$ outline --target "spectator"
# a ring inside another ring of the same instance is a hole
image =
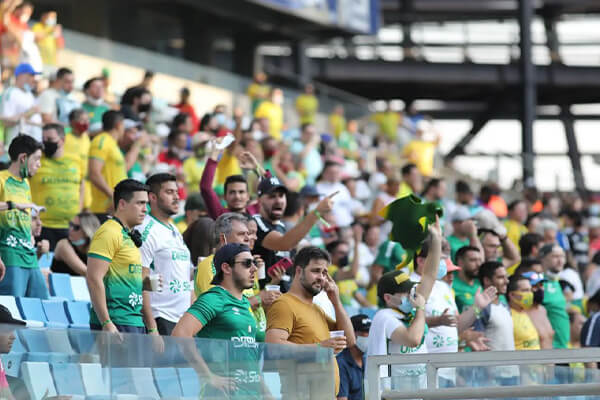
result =
[[[543,238],[539,234],[535,233],[525,233],[519,240],[518,244],[520,251],[522,261],[529,258],[537,258],[539,250],[542,244]]]
[[[534,296],[529,278],[523,275],[513,275],[509,280],[507,289],[507,293],[514,329],[515,350],[540,350],[540,338],[537,330],[527,312],[533,305],[533,298]]]
[[[495,231],[487,229],[480,229],[480,239],[484,252],[484,261],[488,261],[501,260],[502,264],[507,268],[519,263],[520,259],[516,246],[509,240],[507,236],[501,236]],[[501,247],[503,252],[498,251]]]
[[[198,219],[201,217],[207,217],[206,207],[200,193],[193,193],[187,197],[184,208],[184,212],[185,214],[175,218],[173,221],[179,232],[183,234],[187,229],[190,226]]]
[[[174,107],[178,109],[182,113],[186,114],[190,117],[190,121],[192,128],[190,133],[194,134],[198,131],[199,127],[199,120],[196,113],[194,108],[190,101],[190,90],[185,87],[180,90],[180,96],[179,101]]]
[[[580,336],[582,338],[581,343],[582,347],[600,347],[600,321],[598,320],[600,317],[600,288],[597,284],[589,288],[589,293],[591,293],[587,304],[589,317],[583,325]],[[586,368],[598,368],[598,363],[587,363]]]
[[[142,167],[139,161],[140,155],[143,149],[149,143],[149,138],[147,134],[143,129],[142,124],[126,118],[123,122],[124,133],[118,140],[119,148],[124,158],[127,177],[138,181],[142,183],[146,182],[146,176]]]
[[[385,111],[383,112],[376,113],[373,117],[374,122],[378,125],[380,137],[392,143],[396,143],[398,134],[398,129],[401,122],[401,115],[397,111],[393,110],[389,104],[388,104]]]
[[[71,112],[69,116],[70,132],[65,134],[64,153],[71,156],[76,157],[80,160],[80,167],[84,178],[83,181],[84,185],[83,206],[85,209],[89,209],[91,202],[91,185],[88,179],[88,167],[89,161],[88,157],[90,146],[90,140],[88,132],[89,126],[89,119],[85,109],[76,109]]]
[[[317,98],[314,94],[314,87],[311,83],[304,86],[304,92],[297,97],[295,107],[296,105],[296,110],[300,118],[300,124],[314,124],[316,116],[319,106],[319,102]]]
[[[28,179],[35,175],[40,166],[40,162],[42,154],[42,144],[31,137],[26,135],[19,135],[12,142],[9,148],[11,162],[7,170],[0,171],[0,240],[0,294],[18,297],[35,297],[43,299],[48,299],[48,290],[41,272],[38,266],[35,247],[32,241],[31,213],[37,206],[31,202],[31,193]]]
[[[270,87],[266,84],[267,76],[262,72],[258,72],[254,77],[252,84],[250,84],[247,90],[247,94],[250,99],[251,103],[251,114],[254,115],[259,107],[263,102],[267,100],[270,92]]]
[[[87,256],[91,241],[95,233],[100,226],[100,222],[96,216],[87,212],[82,212],[75,216],[69,223],[68,237],[60,240],[55,247],[51,268],[51,272],[61,273],[65,273],[76,276],[79,275],[86,276],[87,272]]]
[[[481,243],[477,235],[477,228],[467,208],[463,206],[459,206],[450,217],[450,220],[452,224],[452,235],[448,236],[448,240],[451,250],[451,257],[454,262],[458,262],[456,255],[459,249],[465,246],[469,246],[481,249],[483,255],[483,250],[481,247]]]
[[[386,181],[383,185],[385,190],[380,191],[372,204],[370,220],[371,224],[380,224],[380,236],[379,240],[382,242],[388,239],[391,232],[392,226],[391,222],[386,220],[378,214],[386,206],[395,200],[402,180],[395,174],[391,174],[387,176]]]
[[[151,110],[152,100],[152,96],[149,90],[143,87],[133,87],[129,93],[127,91],[123,96],[121,102],[121,110],[125,118],[137,121],[141,121],[147,118]]]
[[[39,108],[36,104],[36,100],[32,92],[32,88],[34,84],[34,75],[41,73],[34,70],[30,64],[20,64],[14,69],[15,80],[14,85],[6,89],[2,95],[0,106],[1,112],[0,117],[5,128],[4,145],[8,147],[16,136],[21,133],[26,134],[41,142],[42,137],[41,133],[42,119],[39,113]]]
[[[35,42],[35,34],[29,28],[28,24],[34,9],[32,2],[25,1],[18,5],[11,16],[4,22],[7,30],[15,40],[19,50],[19,63],[26,63],[31,64],[36,71],[43,71],[43,64],[40,52]]]
[[[454,278],[452,287],[455,293],[457,307],[460,314],[468,307],[474,304],[475,295],[481,287],[478,277],[480,267],[483,262],[482,252],[476,247],[472,246],[464,246],[459,249],[456,254],[457,265],[460,269]]]
[[[460,205],[466,206],[471,214],[471,215],[475,215],[481,208],[477,203],[473,192],[470,186],[466,181],[458,180],[455,185],[456,202]]]
[[[302,187],[304,186],[304,179],[301,173],[295,170],[294,157],[285,144],[282,144],[273,156],[272,159],[271,166],[274,173],[283,184],[290,190],[296,192]]]
[[[88,173],[91,184],[92,201],[90,209],[93,213],[104,214],[112,210],[111,200],[113,197],[113,189],[117,183],[125,179],[127,175],[124,158],[118,144],[118,142],[124,134],[124,115],[120,112],[111,110],[106,112],[102,118],[104,132],[94,137],[90,145]]]
[[[267,323],[266,342],[282,344],[315,344],[333,349],[335,354],[340,353],[345,347],[354,347],[356,342],[351,322],[342,305],[339,294],[339,289],[326,270],[331,262],[328,252],[310,245],[297,252],[292,269],[294,277],[289,292],[283,295],[272,304],[267,313]],[[319,294],[323,289],[334,306],[336,321],[331,320],[318,305],[313,304],[313,298]],[[338,394],[340,386],[339,367],[335,362],[335,393]],[[344,336],[330,338],[330,330],[344,330]]]
[[[329,128],[336,138],[339,139],[346,128],[346,120],[344,116],[344,109],[342,105],[336,105],[329,117]]]
[[[170,335],[176,324],[188,308],[194,296],[191,279],[192,273],[190,258],[190,253],[176,227],[170,222],[170,218],[179,211],[179,200],[175,175],[160,173],[151,176],[146,182],[150,190],[148,196],[151,210],[137,229],[142,233],[143,243],[140,247],[142,266],[148,269],[148,274],[159,274],[165,282],[166,287],[164,291],[160,292],[143,293],[143,313],[148,333],[156,335]]]
[[[42,120],[45,124],[50,123],[60,123],[67,126],[69,122],[69,114],[75,109],[79,108],[80,104],[75,100],[72,94],[74,86],[74,76],[72,70],[63,67],[58,70],[56,74],[56,79],[53,85],[40,94],[38,101],[42,118]]]
[[[555,244],[547,244],[542,247],[539,252],[539,256],[545,275],[548,279],[544,284],[544,298],[542,303],[546,310],[551,324],[554,331],[553,348],[567,348],[570,338],[570,326],[567,311],[567,303],[558,281],[560,272],[563,268],[564,262],[564,252],[561,247]]]
[[[40,167],[35,176],[31,177],[32,198],[33,202],[39,205],[43,205],[45,209],[41,216],[43,225],[42,238],[48,240],[50,244],[50,251],[53,251],[58,241],[67,237],[69,224],[72,218],[78,214],[83,208],[84,185],[83,180],[84,176],[81,167],[81,161],[80,157],[65,153],[65,135],[63,126],[57,123],[45,124],[42,132],[44,149]]]
[[[340,381],[340,388],[337,396],[338,400],[360,400],[364,399],[363,387],[367,348],[368,348],[368,338],[371,321],[366,314],[359,314],[350,318],[356,339],[356,343],[354,347],[348,347],[336,356],[336,359],[339,367]]]
[[[202,395],[206,397],[222,396],[226,393],[241,398],[260,398],[263,391],[258,367],[259,355],[256,342],[257,324],[249,310],[250,304],[243,294],[244,290],[252,288],[257,268],[249,248],[245,245],[237,243],[229,243],[218,250],[214,257],[216,274],[212,282],[215,286],[208,291],[200,295],[179,321],[173,331],[173,336],[190,338],[195,337],[228,340],[230,344],[220,348],[224,353],[236,349],[241,353],[241,348],[245,349],[243,359],[227,363],[215,363],[218,369],[211,372],[196,350],[194,342],[190,341],[184,352],[197,371],[203,371],[210,384]],[[221,346],[217,341],[212,341],[210,346]]]
[[[403,166],[401,170],[402,182],[400,185],[399,191],[397,195],[398,198],[408,196],[406,195],[413,194],[418,195],[423,189],[423,178],[416,165],[412,163],[410,163]]]
[[[105,102],[105,90],[102,77],[95,77],[86,81],[83,86],[83,90],[86,98],[82,104],[82,108],[88,113],[89,125],[90,133],[95,133],[102,130],[102,118],[105,112],[110,109],[109,105]]]
[[[566,214],[565,219],[566,228],[563,231],[567,236],[569,243],[569,247],[571,251],[577,271],[583,271],[589,263],[589,238],[586,225],[585,225],[583,216],[577,212],[571,211]],[[576,300],[582,298],[582,288],[576,288],[577,292],[575,296]]]
[[[49,11],[44,13],[43,13],[39,22],[33,25],[32,31],[35,35],[35,38],[44,67],[45,72],[50,73],[55,73],[57,66],[57,58],[58,50],[64,47],[64,39],[62,35],[62,26],[57,23],[57,15],[56,11]]]
[[[150,70],[145,70],[144,74],[141,82],[131,87],[127,88],[125,92],[121,98],[121,105],[130,105],[134,103],[134,98],[140,95],[140,89],[147,91],[149,94],[151,84],[152,84],[154,77],[154,72]],[[104,69],[103,74],[104,76]]]
[[[320,136],[318,135],[314,124],[305,124],[301,126],[301,131],[300,138],[291,144],[290,151],[298,161],[296,165],[297,170],[305,172],[307,184],[313,185],[323,169],[323,162],[318,147],[320,140]]]
[[[344,228],[350,226],[354,219],[353,215],[355,210],[352,207],[352,197],[348,189],[341,181],[341,176],[342,160],[326,161],[320,180],[316,186],[317,191],[327,196],[335,197],[335,202],[332,211],[336,226]]]
[[[527,228],[524,224],[527,219],[527,206],[525,202],[521,200],[516,200],[508,205],[508,218],[504,224],[506,228],[508,238],[517,248],[519,251],[519,241],[522,236],[528,232]]]
[[[431,177],[434,171],[434,163],[435,151],[441,140],[441,134],[438,132],[433,132],[435,137],[431,139],[426,138],[426,132],[422,125],[427,125],[430,131],[435,131],[428,126],[431,125],[428,121],[421,121],[418,126],[414,139],[410,140],[402,149],[402,156],[404,157],[410,162],[415,164],[422,175],[426,177]]]
[[[95,234],[89,247],[86,277],[92,304],[90,315],[90,326],[92,330],[101,330],[113,333],[122,332],[144,334],[146,330],[142,315],[143,290],[148,290],[147,271],[143,271],[141,263],[141,254],[139,248],[142,244],[141,234],[132,228],[142,223],[145,217],[148,201],[148,187],[134,180],[126,179],[117,184],[114,189],[114,216],[102,224]]]
[[[576,308],[572,307],[568,309],[568,313],[571,326],[570,333],[570,338],[569,349],[574,348],[576,349],[581,347],[581,335],[583,326],[586,320],[585,316]]]
[[[539,261],[534,259],[523,262],[516,271],[514,275],[523,276],[529,279],[533,293],[533,303],[532,307],[526,310],[527,313],[535,327],[539,337],[540,345],[540,349],[552,349],[553,345],[553,341],[554,331],[550,322],[546,309],[542,304],[544,300],[544,284],[546,280],[541,272],[541,265],[539,265]]]
[[[207,160],[206,154],[207,152],[207,145],[210,139],[209,135],[203,132],[197,132],[192,138],[192,148],[193,154],[184,161],[182,168],[185,176],[187,192],[190,193],[198,192],[200,187],[200,183]]]
[[[199,218],[192,224],[188,227],[182,235],[185,243],[190,251],[192,263],[196,266],[198,264],[207,257],[210,256],[215,246],[213,237],[215,221],[207,216]]]
[[[272,88],[270,96],[270,100],[263,101],[258,107],[255,112],[254,117],[261,120],[262,128],[262,132],[268,132],[270,136],[277,140],[282,140],[283,116],[283,111],[282,106],[284,99],[282,90],[278,88]]]
[[[378,297],[385,307],[376,313],[369,333],[368,350],[368,356],[392,354],[409,354],[427,353],[427,347],[425,341],[426,332],[425,313],[425,306],[435,282],[440,262],[441,246],[441,230],[438,222],[434,225],[429,225],[430,239],[430,247],[425,262],[421,283],[411,281],[409,275],[401,271],[397,270],[384,274],[378,284]],[[414,379],[418,380],[418,384],[421,388],[425,383],[425,368],[417,365],[391,366],[391,377],[394,377],[391,389],[395,389],[402,385],[415,383]],[[380,368],[380,377],[388,376],[388,367]]]

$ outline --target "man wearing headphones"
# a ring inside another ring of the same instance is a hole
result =
[[[115,212],[96,232],[90,244],[87,265],[87,282],[92,303],[90,322],[91,329],[112,332],[147,333],[142,316],[143,290],[149,290],[148,270],[142,268],[141,255],[139,248],[142,244],[141,234],[132,228],[142,223],[146,215],[148,200],[148,186],[131,179],[124,179],[115,186],[113,199]]]

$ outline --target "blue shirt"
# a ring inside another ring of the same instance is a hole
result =
[[[363,368],[359,367],[353,358],[350,349],[346,348],[341,353],[336,356],[339,368],[340,383],[339,390],[337,397],[345,397],[351,400],[364,400],[363,389],[365,358],[363,355]]]

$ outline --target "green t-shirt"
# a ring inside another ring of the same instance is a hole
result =
[[[567,303],[559,283],[560,282],[550,280],[544,283],[544,299],[542,304],[546,309],[551,325],[555,332],[553,342],[553,348],[558,349],[567,349],[570,341],[570,327],[569,318],[567,312]]]
[[[90,125],[98,124],[98,123],[102,124],[102,117],[105,112],[109,110],[109,108],[106,104],[102,104],[95,106],[85,102],[82,104],[82,108],[88,113]]]
[[[250,310],[250,304],[246,297],[238,299],[220,286],[215,286],[200,295],[187,312],[194,316],[203,326],[197,336],[200,338],[223,339],[223,342],[212,341],[209,348],[200,349],[212,372],[226,376],[234,377],[239,389],[230,398],[259,399],[262,395],[259,361],[259,350],[256,342],[257,328],[256,321]]]
[[[447,239],[451,249],[451,257],[452,261],[456,264],[456,252],[461,248],[470,244],[469,239],[462,240],[457,237],[453,235],[449,235]]]
[[[459,278],[458,274],[455,274],[453,283],[452,287],[455,293],[455,299],[456,303],[459,313],[463,312],[464,308],[470,306],[474,304],[474,297],[477,291],[481,286],[479,280],[475,279],[473,285],[470,285]]]
[[[386,241],[379,245],[376,258],[373,264],[381,265],[384,269],[384,273],[386,273],[395,270],[396,266],[402,262],[406,256],[406,252],[403,248],[400,243],[394,242],[390,240],[386,240]]]

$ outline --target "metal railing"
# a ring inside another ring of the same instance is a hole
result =
[[[438,369],[443,368],[470,367],[488,367],[514,365],[537,365],[597,362],[600,362],[600,348],[586,348],[586,349],[484,352],[417,354],[404,354],[369,357],[367,363],[367,383],[369,400],[389,399],[421,399],[425,400],[444,399],[471,399],[496,398],[573,396],[600,395],[600,380],[596,379],[593,383],[543,384],[528,386],[492,386],[438,388]],[[399,365],[414,365],[417,364],[426,364],[427,388],[415,390],[382,390],[380,382],[380,366]]]

